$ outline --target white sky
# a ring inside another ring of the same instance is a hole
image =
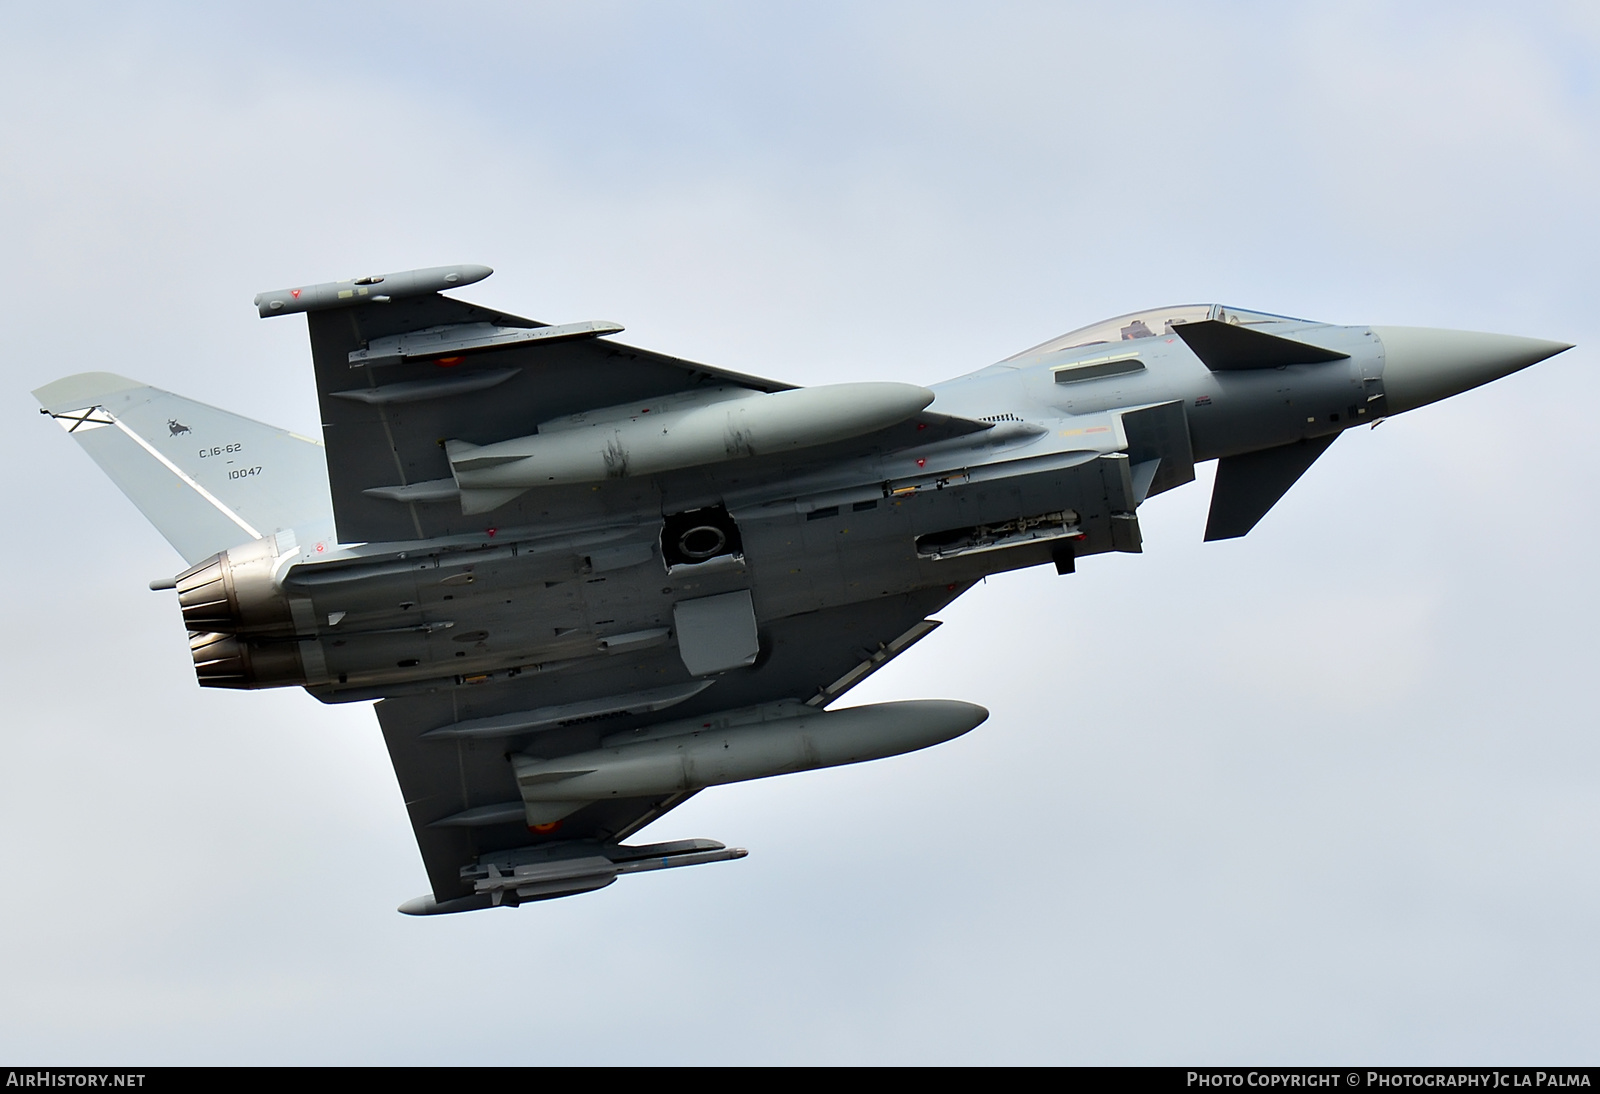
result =
[[[0,548],[9,606],[0,743],[0,1058],[33,1063],[570,1063],[574,1062],[1591,1063],[1600,1047],[1600,743],[1595,712],[1597,258],[1600,253],[1600,16],[1587,4],[1073,5],[807,4],[348,5],[5,5],[0,70],[0,402],[13,523]],[[210,693],[196,687],[171,595],[143,589],[179,560],[78,450],[37,414],[28,390],[72,371],[111,370],[306,433],[318,422],[302,321],[257,321],[251,295],[286,284],[449,262],[487,262],[498,274],[460,296],[555,322],[614,317],[637,345],[796,382],[947,379],[1099,317],[1176,301],[1212,301],[1328,320],[1492,330],[1578,342],[1571,352],[1491,387],[1344,438],[1246,540],[1201,544],[1209,476],[1146,507],[1146,553],[994,578],[942,615],[948,625],[851,698],[964,697],[994,711],[979,731],[917,756],[705,792],[647,835],[712,837],[752,849],[748,860],[627,879],[600,893],[503,912],[413,920],[392,909],[427,886],[374,719],[366,706],[326,708],[298,692]]]

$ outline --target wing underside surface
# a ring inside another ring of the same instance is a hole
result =
[[[519,736],[484,738],[425,738],[423,734],[464,721],[693,682],[674,647],[633,655],[582,672],[526,676],[503,683],[461,686],[385,699],[376,708],[434,893],[440,902],[472,893],[459,872],[483,853],[584,839],[608,843],[625,839],[683,801],[689,794],[591,803],[546,832],[532,832],[519,814],[519,792],[508,755],[517,752],[555,757],[597,747],[602,737],[642,725],[646,717],[625,715],[588,719]],[[725,674],[670,712],[673,719],[785,699],[833,699],[877,666],[872,655],[917,626],[958,592],[942,589],[782,619],[763,629],[761,657],[753,667]],[[450,822],[471,811],[488,822],[468,825]]]
[[[448,358],[352,367],[351,355],[380,339],[426,329],[486,324],[499,328],[538,328],[544,325],[435,294],[377,305],[311,312],[308,318],[339,538],[345,542],[402,541],[483,529],[484,517],[464,518],[457,500],[428,504],[373,496],[365,492],[450,479],[452,472],[441,441],[454,438],[480,445],[530,434],[539,422],[633,400],[647,400],[709,386],[737,386],[759,391],[780,391],[790,386],[719,370],[598,338],[510,346]],[[494,516],[502,524],[539,521],[549,510],[548,500],[536,499]],[[399,389],[405,397],[390,401],[364,401],[351,393],[387,392]]]

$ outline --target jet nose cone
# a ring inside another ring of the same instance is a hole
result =
[[[1374,332],[1382,342],[1385,355],[1383,382],[1389,414],[1396,414],[1461,393],[1524,368],[1572,347],[1568,344],[1531,338],[1440,329],[1401,327],[1373,327]]]

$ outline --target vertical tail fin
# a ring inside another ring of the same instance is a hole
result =
[[[241,542],[297,527],[331,526],[331,508],[324,451],[318,442],[109,373],[84,373],[56,381],[33,392],[44,410],[73,437],[190,565]]]

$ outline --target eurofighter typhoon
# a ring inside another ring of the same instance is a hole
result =
[[[883,381],[800,387],[673,358],[611,340],[623,328],[603,320],[546,325],[442,295],[489,276],[486,266],[450,266],[263,293],[255,299],[262,318],[306,314],[322,419],[322,444],[110,373],[75,374],[34,392],[46,412],[84,448],[185,559],[188,568],[151,588],[175,590],[200,686],[241,689],[299,686],[326,703],[373,701],[432,888],[399,910],[424,915],[506,906],[599,889],[624,874],[739,858],[746,852],[706,839],[630,845],[629,838],[705,787],[908,753],[967,733],[988,717],[983,706],[945,699],[839,706],[846,692],[940,625],[932,616],[989,574],[1040,565],[1065,575],[1093,554],[1141,551],[1139,505],[1192,479],[1197,461],[1218,460],[1205,539],[1243,537],[1342,433],[1482,385],[1570,348],[1554,341],[1433,329],[1333,325],[1209,304],[1152,309],[1089,326],[931,388]]]

